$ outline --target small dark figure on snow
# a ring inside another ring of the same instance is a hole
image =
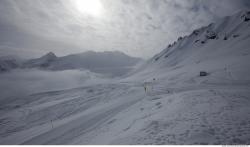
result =
[[[208,73],[204,71],[201,71],[200,73],[200,77],[203,77],[208,75]]]

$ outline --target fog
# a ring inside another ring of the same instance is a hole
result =
[[[95,83],[103,81],[105,79],[102,76],[85,70],[86,71],[77,70],[55,71],[45,71],[34,69],[30,70],[14,70],[10,72],[2,74],[0,74],[0,90],[1,96],[0,100],[11,97],[18,96],[24,96],[30,94],[39,92],[48,91],[67,89],[86,85],[90,85],[91,83]]]

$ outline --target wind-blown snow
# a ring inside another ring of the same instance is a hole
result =
[[[142,65],[123,79],[105,80],[71,89],[38,93],[1,100],[0,121],[0,144],[250,144],[250,138],[250,65],[249,61],[250,57],[250,29],[249,12],[240,12],[235,15],[197,30],[190,35],[182,38]],[[204,77],[199,77],[201,70],[209,74]],[[143,90],[146,84],[146,92]]]

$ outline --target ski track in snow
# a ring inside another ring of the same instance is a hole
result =
[[[89,131],[90,131],[95,128],[95,126],[101,125],[102,123],[106,121],[113,116],[137,101],[139,100],[137,100],[131,102],[116,106],[117,107],[106,109],[108,110],[101,110],[104,112],[98,112],[96,115],[95,113],[90,115],[84,116],[78,119],[59,127],[48,132],[31,139],[31,140],[25,142],[22,144],[65,144],[69,141],[73,140],[76,137]]]
[[[115,137],[107,144],[198,144],[219,144],[224,142],[233,143],[237,142],[246,143],[246,140],[239,140],[235,134],[242,135],[238,130],[242,131],[243,135],[249,137],[250,119],[242,120],[242,117],[237,120],[235,115],[228,114],[238,108],[244,108],[250,105],[249,95],[244,95],[245,92],[249,94],[250,88],[248,85],[208,85],[204,84],[194,85],[196,84],[175,88],[160,82],[158,83],[151,83],[152,87],[145,96],[142,85],[127,83],[103,86],[101,91],[93,96],[85,95],[87,98],[75,96],[68,99],[64,98],[59,101],[56,97],[54,101],[41,103],[33,101],[26,106],[13,110],[1,118],[1,127],[4,121],[8,121],[10,130],[6,129],[4,133],[1,128],[2,136],[0,142],[2,144],[70,144],[77,138],[81,140],[77,144],[99,144],[98,140],[87,142],[83,137],[94,132],[99,132],[93,139],[99,135],[105,135],[105,131],[101,133],[98,130],[113,124],[120,123],[124,120],[115,118],[120,116],[122,111],[131,110],[139,109],[147,113],[134,118],[126,125],[115,130],[120,130],[119,135],[133,130],[133,127],[144,121],[151,122],[147,125],[142,125],[142,127],[129,137],[123,137],[113,140]],[[162,109],[167,107],[166,113],[174,103],[179,110],[168,119],[162,117],[154,118],[157,114],[165,116]],[[84,99],[81,105],[79,111],[69,109],[64,110],[65,103],[72,104],[75,108],[80,99]],[[10,120],[11,115],[15,115],[15,112],[23,110],[22,115],[19,120],[23,126],[19,127],[18,119]],[[57,108],[63,112],[59,115],[53,113]],[[16,142],[11,139],[18,138],[23,135],[26,136]],[[29,129],[36,129],[31,132],[38,132],[33,134],[27,134]],[[224,106],[217,106],[212,110],[216,102],[220,103]],[[244,123],[247,128],[237,125],[237,123]],[[134,114],[128,114],[127,120],[130,120],[129,116]],[[204,104],[205,110],[200,109]],[[51,118],[53,125],[53,129],[50,123]],[[188,110],[189,105],[194,108]],[[57,118],[61,115],[65,115],[65,117]],[[98,87],[101,85],[97,85],[90,88]],[[49,100],[49,95],[44,94]],[[71,102],[76,100],[76,104]],[[17,129],[12,128],[16,125]],[[58,94],[57,97],[63,97]],[[175,101],[181,101],[176,104]],[[183,103],[188,106],[182,106]],[[47,116],[40,117],[45,114]],[[32,119],[31,123],[28,119]],[[62,92],[63,96],[66,93]],[[110,120],[117,120],[113,122]],[[139,103],[141,107],[138,107]]]
[[[80,95],[68,98],[62,97],[66,93],[63,91],[59,92],[55,95],[50,95],[46,93],[36,94],[30,96],[39,96],[38,102],[33,100],[22,107],[21,108],[13,109],[8,113],[1,117],[1,129],[0,129],[2,138],[0,141],[3,144],[7,144],[11,143],[18,144],[66,144],[74,138],[93,129],[124,109],[135,103],[144,97],[143,92],[139,92],[139,96],[131,99],[126,97],[128,95],[130,87],[126,86],[123,84],[109,84],[105,85],[96,85],[92,87],[84,89],[73,89],[68,91],[69,94],[73,90],[75,94],[79,91]],[[25,130],[29,130],[30,128],[35,129],[38,134],[33,136],[26,133]],[[47,131],[39,133],[40,125],[43,129],[44,125],[48,127]],[[21,135],[25,134],[23,139],[17,139],[17,142],[11,142],[12,138],[19,138]],[[49,102],[43,101],[48,98]],[[126,99],[122,101],[124,95]],[[51,124],[55,127],[51,129]],[[54,98],[54,101],[53,101],[49,98]],[[63,98],[58,100],[58,97]],[[90,111],[88,115],[88,110]]]

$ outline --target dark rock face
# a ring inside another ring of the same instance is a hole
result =
[[[243,15],[242,16],[243,20],[246,22],[250,21],[250,11],[247,12]]]
[[[217,34],[216,33],[212,31],[208,31],[206,37],[208,39],[216,39],[217,38]]]
[[[245,22],[250,21],[250,18],[245,17],[244,21],[247,21]]]
[[[201,71],[200,73],[200,77],[208,76],[208,73],[204,71]]]
[[[192,35],[197,35],[195,36],[199,35],[199,32],[201,31],[198,30],[196,30],[192,32]]]
[[[195,40],[195,43],[199,42],[201,40],[197,39],[199,40]]]
[[[160,58],[158,57],[154,59],[156,60],[154,61],[158,61]]]
[[[179,37],[178,40],[179,41],[183,39],[183,37]]]

